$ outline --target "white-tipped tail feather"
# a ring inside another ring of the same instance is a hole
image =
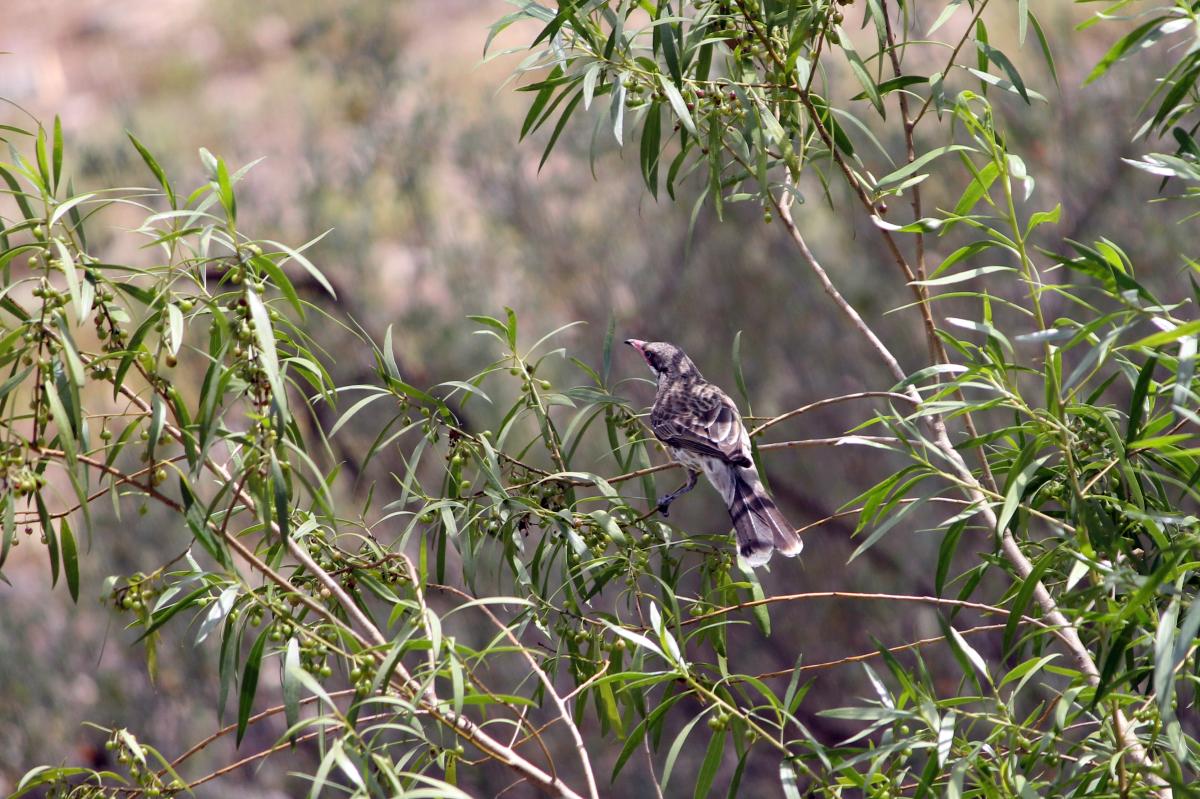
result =
[[[788,558],[799,554],[803,547],[802,541],[766,492],[754,467],[739,467],[726,464],[714,464],[715,468],[705,468],[707,476],[725,499],[734,528],[739,553],[752,568],[768,563],[775,549]]]

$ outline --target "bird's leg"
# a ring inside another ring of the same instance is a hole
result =
[[[683,494],[692,490],[695,486],[700,472],[688,468],[688,479],[684,484],[674,491],[660,498],[657,503],[657,509],[664,517],[668,516],[669,507],[673,501]]]

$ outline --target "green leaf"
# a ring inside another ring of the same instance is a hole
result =
[[[52,150],[51,173],[52,180],[51,185],[52,191],[56,192],[60,181],[62,167],[63,153],[63,135],[61,119],[57,114],[54,120]]]
[[[382,389],[378,389],[373,391],[363,398],[354,403],[335,423],[329,431],[328,435],[330,438],[334,437],[341,428],[348,422],[360,411],[368,405],[381,398],[391,396],[390,392]]]
[[[1037,471],[1054,453],[1050,453],[1027,463],[1018,471],[1010,469],[1005,489],[1005,497],[1001,512],[998,516],[996,534],[1003,535],[1017,510],[1026,488]],[[1031,457],[1040,446],[1038,442],[1034,442],[1027,447],[1017,465],[1022,464],[1027,457]]]
[[[573,113],[580,104],[583,99],[583,93],[581,89],[574,96],[560,115],[552,133],[543,151],[538,168],[539,173],[550,155],[568,121]]]
[[[126,135],[162,187],[172,209],[177,208],[177,199],[164,171],[151,154],[132,132],[126,130]]]
[[[714,732],[709,742],[704,758],[697,774],[695,788],[693,794],[693,799],[703,799],[709,795],[716,774],[722,762],[727,734],[725,729],[721,729]]]
[[[56,205],[49,220],[47,227],[52,227],[56,224],[74,208],[96,196],[93,192],[76,196]]]
[[[966,528],[965,520],[961,520],[951,526],[944,536],[939,548],[939,553],[935,576],[935,591],[938,596],[942,595],[945,585],[946,579],[962,534]]]
[[[786,137],[786,132],[777,118],[765,101],[757,93],[753,93],[750,95],[754,101],[755,111],[769,142],[776,143],[782,142]]]
[[[236,220],[236,201],[226,163],[223,159],[217,159],[216,166],[216,184],[220,201],[228,217],[231,222]]]
[[[148,622],[135,641],[140,642],[153,634],[179,613],[191,607],[195,607],[199,598],[210,595],[212,589],[207,585],[202,585],[180,599],[164,607],[159,607],[152,613]],[[237,588],[226,589],[236,597]],[[223,620],[225,614],[221,614],[217,621]],[[204,639],[198,634],[197,642]],[[212,608],[207,616],[212,617]],[[224,610],[228,612],[228,606]],[[204,623],[208,623],[207,617]],[[163,597],[167,596],[164,592]]]
[[[687,723],[676,736],[670,748],[664,765],[661,784],[661,788],[665,794],[676,761],[688,736],[697,723],[706,716],[713,706],[705,708]]]
[[[780,763],[779,770],[780,783],[785,797],[785,799],[803,799],[797,784],[797,776],[794,764],[790,760],[786,759]]]
[[[1020,588],[1008,609],[1010,614],[1005,625],[1002,648],[1006,652],[1010,652],[1018,629],[1026,610],[1042,576],[1054,561],[1058,550],[1052,549],[1043,555],[1036,563],[1031,571],[1023,580]]]
[[[299,655],[299,648],[297,638],[291,637],[287,644],[282,677],[282,693],[285,712],[286,723],[290,729],[299,721],[299,700],[300,684],[296,677],[296,672],[301,670]]]
[[[929,83],[928,77],[917,75],[902,75],[880,82],[876,87],[881,97],[895,91],[901,90],[909,86]],[[851,100],[858,100],[869,99],[865,91],[852,97]]]
[[[1045,96],[1033,90],[1025,88],[1023,84],[1019,87],[1012,81],[991,74],[982,70],[969,67],[965,70],[985,83],[1020,96],[1028,103],[1031,98],[1046,102]]]
[[[250,259],[251,265],[267,274],[272,284],[279,288],[283,295],[300,319],[304,319],[305,315],[303,306],[292,282],[281,268],[270,257],[254,255]]]
[[[969,643],[963,635],[956,629],[952,626],[949,627],[951,639],[956,647],[965,655],[975,669],[990,683],[992,679],[988,671],[986,661]]]
[[[516,312],[511,307],[505,306],[506,318],[506,323],[505,327],[508,346],[514,353],[517,349],[518,333],[518,318]]]
[[[293,260],[301,266],[334,300],[338,298],[332,286],[323,274],[308,258],[304,256],[303,252],[321,240],[330,233],[331,229],[310,240],[298,248],[293,248],[280,242],[271,240],[263,240],[263,243],[277,249],[286,255],[288,260]],[[287,264],[287,260],[280,263],[281,267]]]
[[[974,173],[972,181],[963,192],[953,211],[955,216],[961,216],[970,212],[980,200],[986,196],[989,188],[999,174],[999,165],[992,160],[976,173]]]
[[[1180,665],[1184,663],[1192,649],[1194,640],[1200,632],[1200,600],[1193,595],[1190,606],[1179,628],[1179,632],[1175,639],[1175,645],[1172,657],[1171,673],[1174,673]]]
[[[1153,661],[1154,666],[1153,677],[1153,688],[1160,712],[1165,717],[1170,717],[1172,713],[1171,701],[1174,691],[1174,671],[1175,635],[1180,609],[1180,598],[1177,593],[1171,600],[1166,610],[1159,619],[1154,642]]]
[[[1132,347],[1157,347],[1200,332],[1200,319],[1175,326],[1168,330],[1163,330],[1140,339],[1127,346]]]
[[[661,123],[661,106],[657,103],[651,103],[645,120],[640,144],[639,159],[643,179],[652,196],[657,198],[659,178]]]
[[[595,93],[596,84],[604,66],[602,62],[598,62],[591,65],[585,73],[582,83],[583,102],[585,110],[589,109]]]
[[[989,61],[999,66],[1008,77],[1013,87],[1026,103],[1030,104],[1030,94],[1026,88],[1024,82],[1015,66],[1005,54],[983,42],[977,41],[976,46],[985,54]]]
[[[906,518],[915,508],[919,507],[921,503],[913,502],[906,505],[900,510],[889,515],[887,519],[876,527],[863,543],[858,546],[847,560],[848,564],[873,546],[885,535],[898,524]]]
[[[649,712],[635,727],[625,741],[621,751],[617,757],[611,774],[610,781],[614,780],[637,747],[643,740],[648,732],[657,725],[675,703],[679,701],[685,694],[679,694],[669,695]]]
[[[675,28],[671,22],[661,21],[653,27],[653,37],[656,45],[661,47],[663,57],[675,86],[683,86],[683,80],[677,44],[675,36]],[[664,9],[660,4],[659,13]]]
[[[735,382],[744,403],[745,403],[748,415],[752,413],[749,394],[745,382],[740,352],[741,344],[742,331],[738,330],[735,334],[732,349],[732,360],[734,368],[734,372]]]
[[[35,147],[35,151],[37,166],[37,177],[41,186],[45,187],[48,193],[52,184],[46,147],[46,132],[39,122],[37,129]]]
[[[886,175],[877,182],[876,188],[880,191],[885,191],[902,183],[934,160],[948,153],[965,151],[974,152],[974,148],[964,145],[947,145],[929,151],[918,157],[911,162]]]
[[[624,141],[624,117],[625,101],[627,92],[624,81],[628,74],[627,72],[622,72],[614,83],[615,89],[612,93],[612,97],[610,105],[610,115],[613,135],[618,147],[623,147]]]
[[[939,15],[929,29],[926,36],[930,36],[949,20],[962,4],[964,0],[952,0],[953,1],[943,7]]]
[[[1164,17],[1159,16],[1139,26],[1118,40],[1098,63],[1084,80],[1084,85],[1091,83],[1107,72],[1115,63],[1126,55],[1144,39],[1150,34],[1161,26]]]
[[[886,118],[886,113],[879,88],[872,78],[865,64],[851,43],[851,38],[840,25],[834,28],[839,35],[841,49],[846,57],[851,70],[862,87],[866,96],[881,117]]]
[[[81,323],[85,321],[83,317],[83,300],[81,292],[79,277],[75,262],[70,252],[60,239],[56,238],[53,241],[62,265],[62,269],[67,283],[68,291],[75,309],[77,318]]]
[[[1031,12],[1027,15],[1029,21],[1033,26],[1039,42],[1039,45],[1048,69],[1055,83],[1056,87],[1059,85],[1059,79],[1053,53],[1048,41],[1047,37],[1036,15]]]
[[[684,100],[679,91],[666,75],[659,74],[660,83],[676,115],[686,130],[693,135],[698,135],[695,124]]]
[[[259,634],[252,647],[244,667],[240,687],[236,737],[236,744],[239,745],[243,739],[257,689],[262,657],[270,626],[266,625]]]
[[[235,680],[235,672],[241,645],[241,638],[244,628],[230,620],[224,625],[219,658],[219,679],[217,709],[219,720],[223,719],[226,702],[230,686]]]
[[[77,429],[79,420],[69,415],[53,381],[47,379],[43,384],[44,396],[50,406],[51,414],[59,433],[58,440],[66,456],[67,463],[72,464],[76,463],[76,436],[73,431]]]
[[[69,524],[69,519],[64,516],[61,523],[59,533],[61,545],[64,572],[69,592],[74,602],[78,603],[79,583],[79,574],[78,559],[76,543]]]
[[[253,289],[247,288],[244,293],[248,303],[252,318],[255,322],[254,335],[259,351],[259,362],[266,374],[270,384],[274,401],[286,421],[289,417],[286,410],[287,400],[275,345],[275,338],[269,315],[262,301]]]
[[[1017,268],[1005,266],[985,266],[937,278],[933,278],[922,281],[913,281],[911,285],[936,286],[949,285],[967,281],[990,274],[1001,272],[1017,272]]]

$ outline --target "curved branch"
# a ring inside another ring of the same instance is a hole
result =
[[[750,438],[756,437],[767,429],[794,417],[822,407],[855,399],[883,397],[895,399],[910,403],[914,402],[912,397],[906,394],[888,391],[865,391],[835,397],[831,397],[818,400],[785,413],[768,419],[752,429],[749,433]]]
[[[882,650],[876,649],[856,655],[848,656],[840,659],[764,673],[757,675],[757,679],[763,679],[789,675],[795,672],[803,673],[809,671],[824,670],[851,663],[861,662],[882,656]],[[890,647],[883,651],[893,654],[919,648],[946,640],[946,636],[940,635]],[[957,631],[959,635],[966,636],[982,632],[999,630],[1004,628],[1007,624],[991,624],[977,626]]]

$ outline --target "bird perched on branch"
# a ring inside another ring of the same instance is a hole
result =
[[[767,494],[752,460],[749,437],[733,400],[719,388],[705,379],[688,356],[674,344],[627,339],[626,343],[641,354],[657,378],[657,392],[650,418],[651,428],[673,459],[688,470],[688,480],[676,490],[658,499],[657,510],[667,517],[672,501],[695,487],[699,473],[703,472],[725,501],[734,526],[739,552],[751,567],[766,564],[775,549],[789,557],[799,555],[803,542]]]

